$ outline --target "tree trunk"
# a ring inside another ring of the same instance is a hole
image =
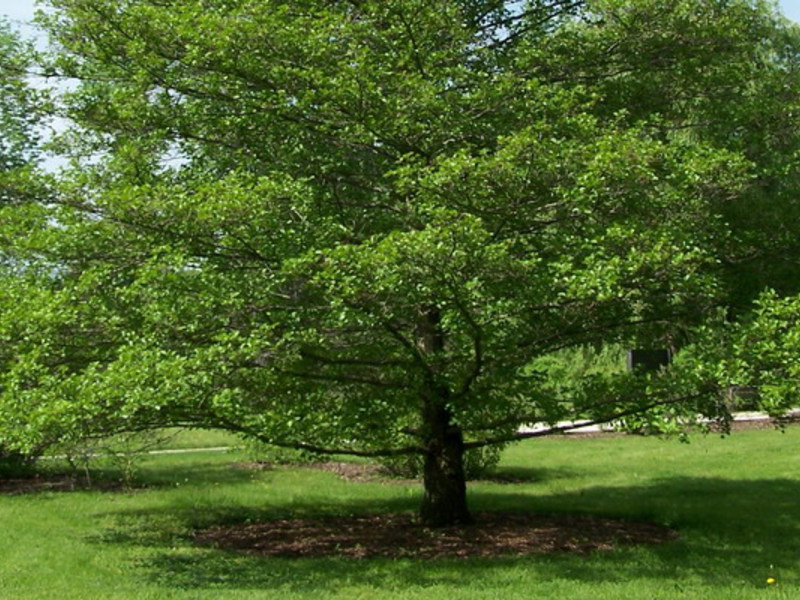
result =
[[[423,479],[424,483],[424,493],[420,513],[421,521],[425,526],[434,527],[469,524],[472,520],[467,504],[466,491],[466,480],[463,465],[464,442],[460,428],[450,423],[449,412],[445,409],[436,410],[435,423],[430,423],[432,429],[425,456]]]
[[[420,513],[421,522],[431,528],[472,523],[466,500],[466,480],[463,465],[464,443],[461,429],[452,422],[452,416],[448,408],[449,390],[436,380],[436,369],[432,368],[426,388],[422,395],[424,429],[426,438],[423,476],[424,492]],[[442,352],[445,346],[445,337],[441,325],[441,313],[436,307],[428,307],[421,313],[418,325],[418,341],[421,352],[426,356],[433,357]]]

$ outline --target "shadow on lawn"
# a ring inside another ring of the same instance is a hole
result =
[[[526,484],[541,483],[547,481],[569,479],[581,475],[581,471],[564,468],[534,467],[511,466],[504,466],[504,467],[494,470],[477,480],[475,483],[521,484]]]
[[[368,585],[377,588],[417,588],[440,584],[462,586],[477,582],[488,585],[495,579],[502,585],[504,567],[523,566],[541,580],[556,578],[587,582],[629,581],[643,578],[664,580],[665,584],[688,577],[714,585],[742,584],[761,587],[771,567],[795,570],[800,532],[800,481],[779,479],[746,481],[715,478],[676,477],[640,486],[587,488],[574,492],[544,496],[510,493],[510,486],[490,491],[478,489],[469,496],[473,510],[582,514],[650,521],[674,527],[682,539],[674,543],[656,547],[627,548],[585,557],[562,554],[490,559],[429,561],[376,559],[365,561],[336,558],[306,559],[267,559],[212,550],[165,550],[144,565],[150,579],[178,588],[280,589],[305,592],[339,588],[344,585]],[[124,527],[103,538],[108,543],[127,543],[167,548],[176,544],[175,534],[156,535],[152,528],[165,519],[174,519],[181,531],[209,525],[299,516],[413,511],[416,507],[417,497],[333,501],[315,498],[313,492],[303,501],[261,510],[236,506],[182,506],[122,513]]]

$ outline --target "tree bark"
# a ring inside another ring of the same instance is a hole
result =
[[[471,523],[472,519],[467,506],[466,491],[466,480],[463,464],[464,444],[462,431],[452,420],[452,415],[447,406],[451,391],[437,380],[436,368],[432,368],[422,394],[423,416],[423,430],[425,434],[425,448],[423,477],[424,491],[420,514],[421,523],[430,527],[442,527],[450,525],[461,525]],[[434,357],[445,349],[445,337],[441,325],[441,315],[437,307],[429,307],[422,312],[418,327],[418,341],[421,352],[428,357]]]
[[[450,412],[440,406],[432,416],[431,431],[424,460],[424,469],[423,473],[424,493],[420,513],[421,524],[431,527],[468,524],[473,521],[467,505],[466,490],[466,480],[463,465],[464,444],[462,432],[459,427],[450,423]]]

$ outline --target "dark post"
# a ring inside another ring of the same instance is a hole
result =
[[[627,356],[627,365],[629,370],[635,373],[643,373],[656,371],[669,365],[671,361],[672,353],[667,349],[633,349],[628,351]]]

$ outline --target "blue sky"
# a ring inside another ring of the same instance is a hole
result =
[[[779,4],[781,8],[783,13],[788,17],[799,23],[800,23],[800,0],[782,0]]]

